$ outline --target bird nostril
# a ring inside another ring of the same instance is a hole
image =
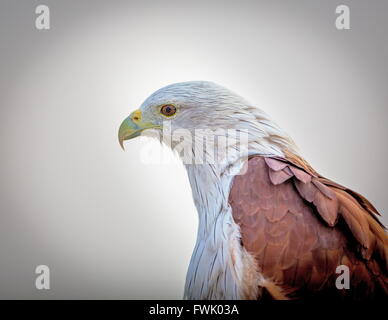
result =
[[[137,121],[141,121],[141,112],[138,110],[134,112],[131,115],[131,120],[137,122]]]

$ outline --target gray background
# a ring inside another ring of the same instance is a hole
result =
[[[210,80],[225,85],[267,111],[296,141],[308,161],[321,173],[364,194],[386,215],[388,207],[386,186],[388,69],[387,58],[388,1],[92,1],[8,1],[0,0],[0,141],[1,155],[0,180],[0,298],[181,298],[185,275],[196,235],[197,218],[184,168],[177,164],[146,164],[138,157],[142,147],[140,139],[128,142],[125,154],[118,146],[117,129],[122,120],[156,89],[169,83],[191,80]],[[335,7],[340,4],[349,4],[351,12],[351,31],[338,31],[335,27]],[[51,10],[51,29],[46,31],[35,30],[35,6],[46,3]],[[51,290],[35,290],[35,266],[47,264],[51,271]],[[382,221],[388,223],[387,214]]]

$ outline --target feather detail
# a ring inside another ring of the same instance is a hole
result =
[[[374,207],[363,197],[317,174],[304,160],[294,156],[295,163],[285,158],[252,156],[248,161],[248,168],[245,174],[234,178],[229,198],[234,220],[240,227],[242,244],[257,262],[257,268],[267,282],[275,285],[272,295],[270,288],[265,287],[273,298],[281,297],[290,298],[310,297],[315,296],[320,297],[361,299],[388,295],[387,264],[387,236],[375,216]],[[352,276],[351,280],[352,290],[339,290],[335,288],[336,268],[340,263],[348,266]],[[279,288],[284,295],[276,294]]]

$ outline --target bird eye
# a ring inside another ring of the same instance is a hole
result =
[[[176,112],[177,110],[175,106],[173,105],[165,105],[161,107],[160,112],[163,115],[168,117],[173,116]]]

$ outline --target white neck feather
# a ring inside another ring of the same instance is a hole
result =
[[[228,203],[229,190],[233,176],[220,176],[218,172],[210,165],[204,164],[202,165],[190,165],[186,166],[192,189],[194,199],[199,215],[199,224],[196,245],[191,260],[187,276],[185,290],[185,298],[190,299],[239,299],[242,293],[240,289],[238,275],[233,264],[230,249],[231,239],[239,239],[239,230],[237,225],[233,221],[230,207]]]

